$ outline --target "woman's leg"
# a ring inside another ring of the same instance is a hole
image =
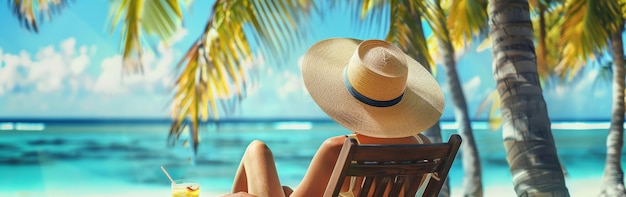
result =
[[[244,191],[260,197],[279,197],[285,195],[279,180],[272,153],[265,143],[255,140],[249,144],[242,159],[238,170],[236,174],[233,186],[233,193],[235,192]]]

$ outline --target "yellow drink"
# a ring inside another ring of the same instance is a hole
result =
[[[200,191],[200,184],[196,181],[190,180],[186,180],[182,179],[184,180],[175,180],[176,184],[172,184],[171,187],[172,193],[172,197],[199,197]]]

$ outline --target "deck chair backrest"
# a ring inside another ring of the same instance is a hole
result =
[[[453,134],[446,143],[399,145],[375,145],[367,144],[359,145],[355,138],[347,138],[344,144],[330,180],[325,191],[324,197],[337,197],[346,177],[362,177],[362,184],[354,186],[361,188],[357,196],[363,197],[368,196],[383,196],[386,192],[388,196],[398,196],[402,193],[406,196],[437,196],[441,189],[456,155],[462,140],[459,135]]]

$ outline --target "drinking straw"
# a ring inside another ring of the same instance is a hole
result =
[[[175,185],[176,184],[174,180],[173,180],[169,174],[163,166],[161,166],[161,168],[164,173],[172,183],[173,184]]]

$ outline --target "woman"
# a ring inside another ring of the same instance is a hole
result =
[[[321,41],[315,44],[308,50],[303,59],[302,72],[305,86],[318,106],[334,120],[354,133],[350,136],[337,136],[329,138],[322,144],[314,156],[304,178],[295,190],[281,186],[271,151],[263,142],[256,140],[249,145],[245,152],[235,178],[233,188],[234,193],[226,196],[263,196],[275,197],[286,196],[323,196],[342,146],[347,137],[354,137],[362,144],[408,144],[429,143],[428,139],[419,133],[439,121],[444,105],[442,92],[434,78],[417,62],[390,43],[378,40],[361,41],[352,39],[336,38]],[[353,196],[357,189],[351,188],[352,179],[345,179],[340,196]]]

